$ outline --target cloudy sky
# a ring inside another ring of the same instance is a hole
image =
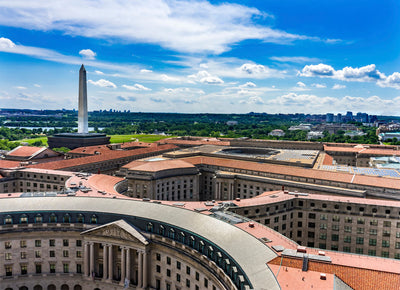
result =
[[[240,1],[134,0],[37,0],[0,0],[0,108],[69,109],[77,108],[78,80],[79,67],[82,63],[86,66],[88,82],[89,110],[110,109],[150,112],[189,112],[234,113],[260,112],[275,113],[317,113],[359,111],[375,114],[400,115],[400,1],[396,0],[337,0],[333,1],[307,0],[244,0]]]

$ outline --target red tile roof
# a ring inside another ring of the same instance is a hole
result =
[[[131,170],[136,170],[149,172],[153,172],[171,169],[188,168],[192,168],[196,167],[192,164],[179,159],[170,159],[172,160],[150,161],[135,161],[124,166],[124,168],[128,168]]]
[[[7,155],[9,156],[28,157],[29,157],[42,151],[47,148],[43,147],[40,147],[26,146],[19,146],[9,152],[8,153]]]
[[[68,153],[79,154],[84,154],[91,155],[95,154],[96,150],[98,152],[105,152],[103,151],[109,152],[110,150],[110,148],[105,145],[97,145],[95,146],[79,147],[69,151]]]
[[[20,167],[20,163],[22,162],[18,161],[14,161],[4,160],[0,160],[0,169],[6,169],[11,168]]]
[[[165,145],[161,145],[156,147],[144,148],[137,149],[124,151],[115,150],[111,150],[109,153],[105,154],[91,156],[71,159],[67,159],[59,161],[51,162],[41,164],[31,165],[27,167],[35,168],[52,169],[57,170],[67,168],[71,168],[76,166],[102,162],[109,160],[119,159],[122,158],[149,153],[155,152],[177,148],[177,147],[171,144],[167,144]]]
[[[338,182],[351,183],[369,186],[381,187],[383,182],[384,182],[386,188],[400,189],[400,183],[397,179],[381,177],[356,175],[347,173],[323,171],[314,169],[309,169],[291,166],[246,161],[202,156],[198,156],[194,157],[187,157],[182,159],[195,165],[200,164],[205,164],[223,167],[243,169],[243,170],[256,171],[271,173],[315,179]]]

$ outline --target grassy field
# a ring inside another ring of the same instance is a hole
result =
[[[121,143],[135,141],[146,142],[150,143],[155,142],[159,140],[167,138],[174,137],[174,136],[151,135],[142,134],[137,134],[133,135],[110,135],[110,143]],[[42,142],[44,146],[48,146],[47,141],[47,137],[40,137],[36,138],[28,139],[24,139],[16,141],[17,142],[25,142],[31,145],[35,142],[38,141],[42,141]]]
[[[146,142],[150,143],[158,141],[166,138],[175,137],[173,136],[154,135],[136,134],[134,135],[110,135],[110,143],[119,143],[135,141]]]
[[[44,146],[48,146],[47,141],[47,137],[43,136],[44,137],[40,137],[29,139],[24,139],[15,141],[18,142],[25,142],[29,144],[30,145],[31,145],[35,142],[38,141],[42,141],[43,145]]]

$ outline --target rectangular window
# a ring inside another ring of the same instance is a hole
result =
[[[356,248],[356,253],[359,254],[363,254],[363,248]]]
[[[35,258],[41,258],[41,251],[37,250],[35,252]]]
[[[186,279],[186,287],[190,288],[190,280],[188,279]]]
[[[176,278],[177,282],[180,282],[181,280],[181,278],[180,274],[176,274]]]
[[[382,257],[389,258],[389,252],[385,251],[382,251],[381,254]]]
[[[27,253],[25,252],[21,252],[20,255],[21,260],[22,259],[26,259],[27,257]]]
[[[390,245],[390,241],[388,240],[382,240],[382,247],[389,247]]]
[[[158,253],[156,253],[156,259],[157,261],[161,261],[161,255]]]
[[[384,221],[383,224],[384,227],[391,227],[391,221]]]
[[[328,219],[327,216],[328,215],[322,214],[320,216],[321,221],[322,220],[327,220]]]
[[[76,251],[76,257],[78,258],[82,258],[82,252],[80,251]]]
[[[56,240],[53,239],[49,240],[49,245],[50,247],[54,247],[55,245],[55,241]]]
[[[55,251],[51,250],[50,252],[49,250],[49,257],[55,257]]]
[[[27,273],[27,266],[28,265],[24,264],[22,265],[21,266],[21,275],[26,275]]]
[[[191,270],[189,266],[187,266],[186,268],[186,272],[189,276],[190,274],[190,270]]]
[[[368,255],[372,256],[376,256],[376,250],[368,250]]]
[[[361,218],[358,218],[357,220],[357,224],[364,224],[365,223],[365,219]]]
[[[161,266],[160,265],[156,265],[156,272],[159,273],[161,272]]]
[[[67,250],[63,250],[63,257],[69,257],[69,251]]]
[[[351,252],[351,247],[347,246],[344,246],[343,248],[343,252]]]
[[[327,229],[327,224],[320,224],[320,229],[325,229],[323,230]]]
[[[5,266],[6,277],[7,276],[12,276],[12,266]]]
[[[76,240],[76,247],[81,247],[82,245],[82,240]]]
[[[181,262],[177,261],[176,266],[179,271],[181,268]]]
[[[390,237],[390,230],[383,230],[382,236],[385,237]]]
[[[171,270],[169,269],[167,269],[166,273],[169,278],[171,275]]]
[[[21,240],[20,243],[20,248],[26,248],[27,246],[26,240]]]
[[[67,263],[63,263],[63,272],[65,273],[69,273],[69,264]]]
[[[195,275],[196,280],[199,281],[200,274],[198,273],[200,272],[196,272]]]
[[[339,239],[339,235],[335,234],[332,234],[332,241],[338,241]]]
[[[56,268],[55,264],[50,264],[50,273],[55,273],[56,272]]]
[[[12,253],[5,253],[5,260],[11,260],[12,258]]]
[[[69,245],[69,240],[68,239],[64,239],[63,241],[63,245],[64,247],[68,247]]]
[[[42,265],[40,264],[36,264],[35,266],[36,274],[40,274],[42,271]]]
[[[351,243],[351,236],[345,236],[344,241],[346,243]]]
[[[362,244],[360,245],[364,244],[364,238],[362,237],[357,237],[356,240],[356,244]]]
[[[12,246],[10,241],[6,241],[4,245],[5,245],[5,249],[11,249]]]
[[[167,264],[170,265],[171,265],[171,258],[169,257],[167,257]]]
[[[345,223],[352,223],[352,217],[345,217]]]
[[[35,240],[35,247],[41,247],[41,240]]]
[[[309,213],[308,217],[311,219],[315,219],[316,218],[316,214],[314,213]]]
[[[378,220],[377,220],[373,219],[375,220],[370,220],[370,225],[373,226],[377,226],[378,224]]]
[[[345,232],[351,233],[352,231],[352,227],[350,226],[345,226],[344,229]]]
[[[377,235],[377,229],[370,229],[370,235]]]
[[[82,265],[80,264],[76,264],[76,273],[82,273]]]
[[[326,240],[327,238],[327,234],[325,233],[320,233],[320,239],[322,240]]]
[[[369,239],[369,245],[372,246],[376,246],[377,242],[377,240],[375,239]]]
[[[335,215],[332,217],[332,221],[335,222],[339,222],[340,221],[340,217],[336,215]]]
[[[339,231],[339,225],[338,224],[334,224],[331,226],[332,230],[333,231]]]
[[[395,247],[396,249],[400,249],[400,242],[395,242]]]
[[[364,228],[357,228],[357,234],[364,234]]]
[[[207,288],[208,288],[208,279],[206,278],[204,278],[204,287]]]

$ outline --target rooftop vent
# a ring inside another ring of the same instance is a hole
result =
[[[249,225],[249,227],[254,228],[254,222],[250,222]]]
[[[325,256],[325,252],[323,251],[318,251],[318,255],[323,256]]]
[[[239,203],[240,199],[241,198],[236,198],[236,202],[237,200]]]
[[[297,252],[300,253],[306,253],[307,251],[306,247],[302,246],[298,246],[297,248]]]
[[[322,280],[326,280],[327,278],[326,274],[325,273],[321,273],[320,275],[320,279]]]

